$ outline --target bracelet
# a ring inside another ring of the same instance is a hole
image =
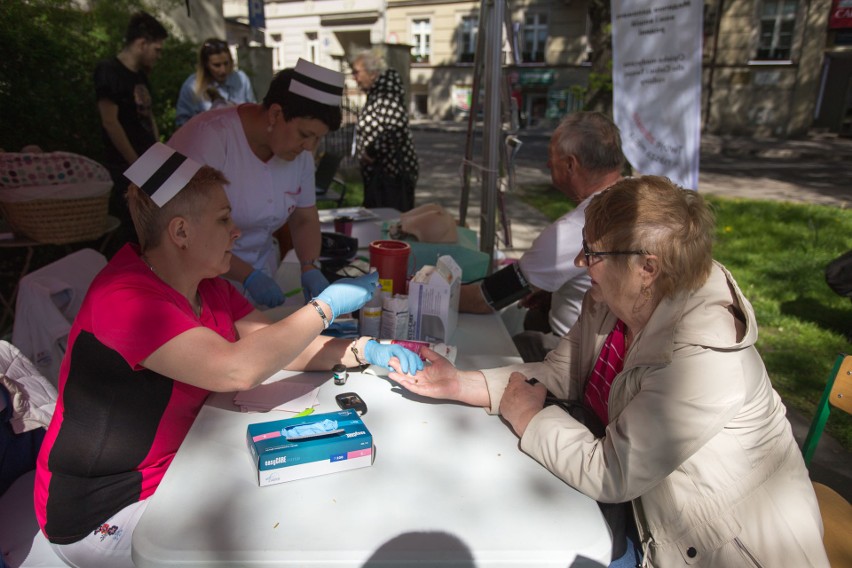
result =
[[[361,338],[356,338],[351,345],[350,349],[354,356],[356,361],[360,366],[365,367],[370,364],[362,361],[359,355],[359,352],[357,348],[357,341]],[[372,339],[373,338],[369,338],[368,341]]]
[[[323,310],[316,301],[317,300],[312,299],[309,303],[314,307],[320,316],[322,320],[323,324],[323,328],[324,330],[328,328],[330,324],[329,320]]]

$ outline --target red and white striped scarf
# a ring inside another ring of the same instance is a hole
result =
[[[612,382],[615,376],[623,370],[625,350],[625,323],[618,319],[613,329],[607,337],[602,348],[597,361],[586,385],[584,401],[587,406],[592,409],[605,426],[609,423],[608,416],[608,400]]]

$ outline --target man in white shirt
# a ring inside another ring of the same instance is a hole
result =
[[[490,313],[520,299],[521,306],[530,308],[525,324],[525,331],[512,338],[525,362],[541,361],[577,320],[583,297],[591,284],[585,269],[574,266],[574,259],[582,247],[582,233],[585,209],[590,197],[619,180],[625,163],[619,130],[607,116],[597,112],[580,112],[567,115],[555,130],[550,142],[548,165],[553,185],[578,206],[543,230],[519,261],[478,282],[462,286],[459,311],[474,313]],[[536,314],[548,315],[536,324]]]

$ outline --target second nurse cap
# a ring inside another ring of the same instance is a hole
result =
[[[153,145],[128,168],[124,173],[126,177],[148,195],[160,208],[164,205],[186,186],[202,165],[162,143],[157,142]]]
[[[296,64],[289,88],[290,92],[323,104],[337,107],[341,102],[345,78],[344,74],[315,64],[300,58]]]

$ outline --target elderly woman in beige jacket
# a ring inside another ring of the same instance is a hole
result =
[[[829,566],[822,542],[822,526],[816,498],[780,398],[773,389],[755,344],[758,332],[754,312],[729,272],[711,258],[714,218],[699,194],[678,188],[664,178],[647,176],[622,180],[593,199],[587,210],[583,247],[574,263],[586,267],[593,282],[578,322],[543,362],[481,371],[458,371],[447,360],[427,352],[431,365],[413,377],[390,373],[391,378],[416,394],[467,402],[502,414],[521,438],[521,448],[568,484],[602,503],[631,502],[646,566]],[[601,438],[556,405],[545,406],[547,391],[557,398],[579,401],[607,427]]]

